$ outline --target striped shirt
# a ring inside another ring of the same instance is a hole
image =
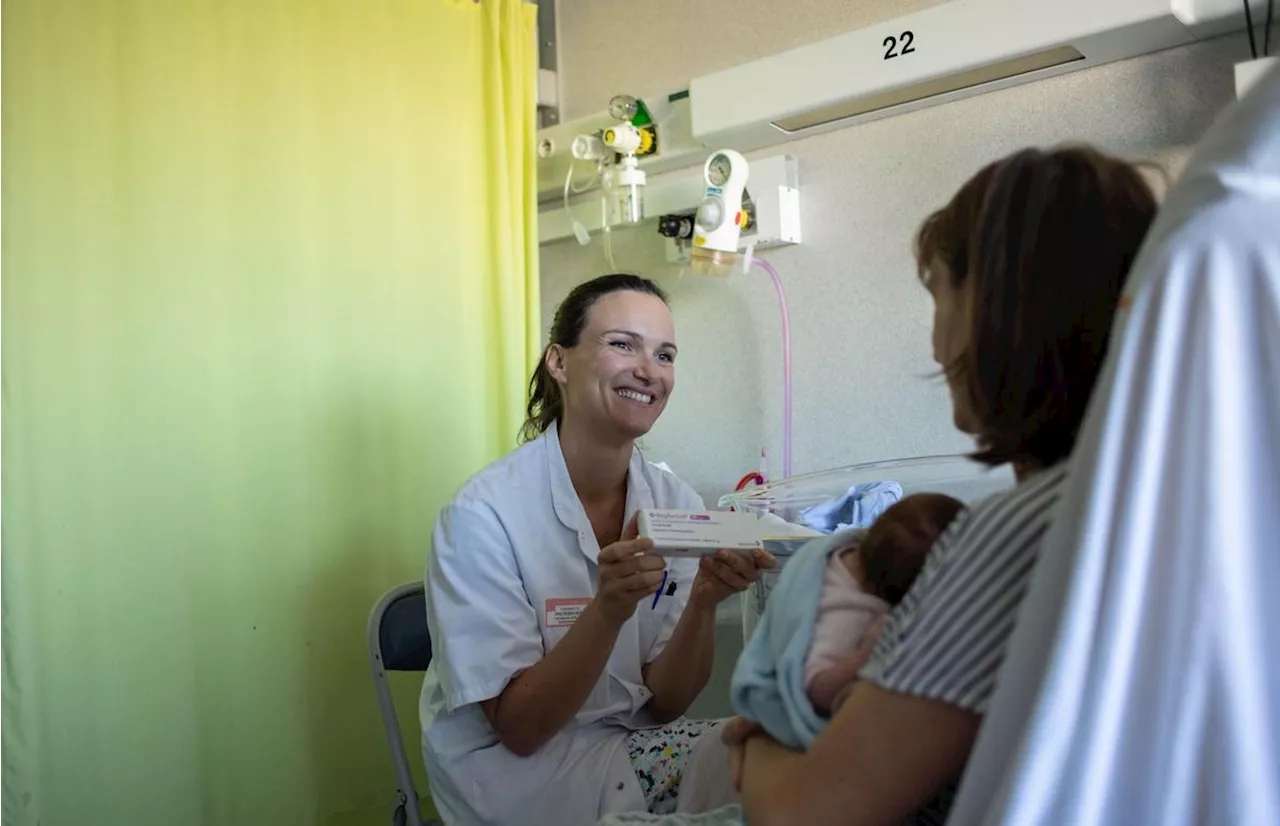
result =
[[[929,553],[923,570],[902,602],[892,611],[872,657],[860,676],[890,691],[939,700],[979,714],[985,714],[1008,643],[1045,534],[1049,526],[1067,473],[1065,462],[1034,475],[1013,489],[989,497],[962,512],[939,538]]]
[[[1056,510],[1066,473],[1066,462],[1034,475],[1011,490],[990,496],[958,515],[934,544],[911,590],[891,613],[871,659],[860,677],[895,692],[935,699],[984,715],[995,689],[996,679],[1044,537]],[[958,780],[945,788],[906,822],[912,826],[943,826],[958,790]]]

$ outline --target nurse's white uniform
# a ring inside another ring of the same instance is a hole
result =
[[[448,824],[593,825],[603,812],[645,810],[645,800],[624,745],[630,731],[655,725],[645,707],[650,697],[640,670],[663,650],[687,602],[697,568],[696,560],[668,560],[668,585],[655,610],[650,599],[643,600],[622,629],[604,673],[574,720],[531,757],[520,758],[501,744],[477,703],[498,695],[516,674],[534,665],[564,636],[576,616],[596,593],[598,544],[585,512],[572,487],[554,424],[543,436],[524,445],[472,477],[438,516],[425,580],[427,610],[434,652],[419,699],[424,755],[434,803]],[[628,474],[627,518],[639,508],[701,509],[704,503],[692,488],[634,451]]]
[[[961,826],[1093,826],[1233,824],[1280,824],[1280,662],[1276,642],[1280,619],[1280,68],[1274,68],[1209,132],[1162,208],[1126,288],[1133,307],[1117,319],[1107,363],[1072,458],[1073,470],[1055,522],[1047,536],[991,705],[949,822]]]

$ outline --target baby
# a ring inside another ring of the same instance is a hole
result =
[[[877,623],[878,619],[904,598],[923,566],[926,556],[937,538],[963,507],[961,501],[935,492],[907,496],[884,511],[858,542],[830,554],[824,575],[811,648],[805,661],[804,686],[809,699],[820,714],[828,717],[835,709],[839,695],[855,681],[865,658],[859,655],[866,635]]]
[[[783,746],[804,751],[827,725],[847,688],[856,684],[857,675],[875,641],[875,626],[891,607],[903,599],[920,572],[932,544],[963,508],[961,502],[936,493],[910,495],[887,508],[869,528],[816,537],[801,547],[782,568],[757,625],[736,664],[731,684],[731,700],[738,716],[758,724]]]
[[[756,724],[787,748],[806,750],[828,723],[841,701],[855,684],[874,640],[877,621],[905,597],[922,568],[931,546],[963,508],[961,502],[945,495],[924,493],[908,496],[888,507],[869,528],[815,537],[796,551],[779,575],[757,625],[735,666],[730,690],[735,712],[744,720]],[[703,738],[694,748],[686,766],[680,804],[683,811],[704,811],[739,800],[731,775],[728,749],[719,737]]]

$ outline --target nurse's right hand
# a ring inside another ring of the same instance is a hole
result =
[[[652,539],[638,537],[637,513],[629,521],[623,531],[621,539],[603,548],[598,555],[598,592],[594,599],[601,614],[619,626],[625,623],[634,613],[639,602],[646,597],[652,597],[662,581],[666,563],[664,559],[651,553],[653,546]]]

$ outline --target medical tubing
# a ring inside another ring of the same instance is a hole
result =
[[[1257,49],[1254,32],[1254,26],[1251,11],[1250,0],[1243,0],[1244,9],[1246,24],[1252,59],[1258,59],[1259,55]]]
[[[570,212],[570,194],[580,194],[587,191],[595,182],[599,175],[598,168],[586,181],[586,183],[580,186],[573,184],[573,176],[576,160],[571,158],[569,164],[563,189],[564,204],[567,212]]]
[[[603,246],[606,259],[609,269],[616,272],[617,268],[613,256],[611,240],[611,230],[608,200],[611,196],[611,190],[606,194],[602,194],[601,200],[602,228]]]
[[[777,295],[781,319],[783,371],[783,433],[782,466],[783,478],[790,478],[792,474],[791,458],[792,454],[792,382],[789,311],[785,291],[778,272],[767,259],[752,257],[752,263],[758,265],[769,273]]]
[[[1269,56],[1269,51],[1270,35],[1272,26],[1273,16],[1274,0],[1268,0],[1266,17],[1264,27],[1263,50],[1263,57]]]
[[[572,184],[572,180],[576,159],[570,159],[563,191],[563,198],[565,213],[574,231],[574,235],[579,239],[579,243],[583,243],[577,229],[582,226],[582,233],[586,232],[585,228],[578,222],[570,203],[570,193],[578,194],[586,190],[594,181],[598,174],[592,176],[581,190]]]

